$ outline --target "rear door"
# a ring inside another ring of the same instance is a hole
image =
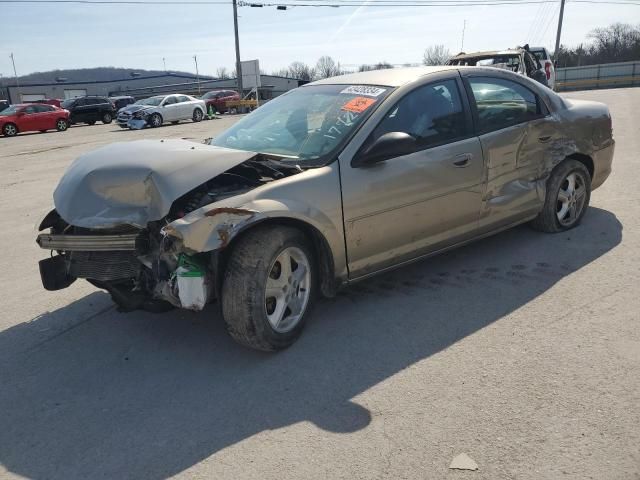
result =
[[[471,237],[477,226],[481,205],[484,175],[483,156],[479,141],[473,131],[470,112],[461,80],[457,72],[440,75],[440,79],[416,87],[391,106],[363,144],[360,152],[386,132],[406,132],[417,139],[415,151],[370,166],[354,167],[351,158],[341,158],[341,174],[346,243],[350,276],[354,278],[400,263]]]
[[[47,130],[55,128],[56,117],[55,115],[54,108],[48,105],[41,104],[35,106],[37,112],[35,115],[37,118],[38,130]]]
[[[480,227],[487,230],[511,224],[538,212],[544,200],[544,188],[539,184],[545,157],[556,133],[556,123],[541,98],[523,83],[508,79],[488,75],[476,76],[463,71],[486,164],[486,191],[483,197]]]
[[[84,114],[86,122],[95,122],[101,119],[101,109],[100,105],[101,101],[97,98],[91,98],[89,97],[85,99]]]
[[[191,119],[193,114],[193,110],[195,107],[194,103],[190,99],[190,98],[184,95],[178,95],[177,97],[179,108],[180,115],[180,119]]]

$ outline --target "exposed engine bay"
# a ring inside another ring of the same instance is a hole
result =
[[[37,241],[41,248],[53,251],[52,257],[39,262],[44,287],[50,291],[65,288],[78,278],[86,279],[92,284],[109,292],[117,305],[123,310],[128,311],[141,308],[152,311],[162,311],[174,307],[200,310],[215,297],[219,281],[218,254],[209,250],[195,251],[185,248],[180,238],[171,228],[173,221],[185,222],[185,216],[216,202],[245,193],[268,183],[302,172],[301,168],[291,162],[280,162],[275,156],[251,153],[250,158],[235,165],[174,199],[166,215],[160,219],[148,221],[144,227],[134,224],[124,224],[102,228],[89,228],[72,224],[62,217],[57,209],[49,213],[42,222],[39,229],[49,231],[38,236]],[[194,221],[218,214],[223,225],[226,218],[247,217],[252,213],[238,209],[221,207],[198,217]],[[80,207],[74,206],[75,210],[85,214]],[[222,248],[226,242],[220,242]]]

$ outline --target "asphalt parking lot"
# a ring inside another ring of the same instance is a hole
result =
[[[522,226],[449,253],[349,287],[334,299],[320,301],[304,335],[292,348],[273,356],[238,347],[227,335],[214,305],[199,314],[176,310],[162,315],[117,312],[106,294],[79,280],[63,292],[45,292],[40,285],[37,262],[47,254],[35,246],[36,224],[52,205],[52,193],[65,168],[80,154],[107,143],[142,138],[186,138],[199,141],[229,126],[237,117],[129,132],[112,125],[76,126],[65,132],[0,138],[0,191],[2,298],[0,318],[0,478],[59,479],[343,479],[403,478],[412,479],[640,479],[640,196],[638,166],[640,142],[640,88],[571,93],[565,96],[603,101],[611,108],[617,144],[613,175],[594,194],[581,227],[558,235],[541,234]],[[449,470],[451,459],[464,452],[478,464],[478,471]]]

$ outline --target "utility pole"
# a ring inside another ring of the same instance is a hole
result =
[[[21,102],[21,96],[19,83],[15,65],[14,56],[13,52],[10,55],[12,62],[14,73],[18,97],[18,102]]]
[[[235,44],[236,66],[237,85],[239,90],[240,98],[243,98],[242,71],[241,66],[238,27],[237,4],[237,0],[233,0],[234,31],[235,37]]]
[[[195,54],[193,57],[195,63],[197,79],[198,91],[198,95],[202,94],[201,93],[200,81],[199,74],[197,59],[197,57]]]
[[[463,23],[462,37],[461,46],[461,53],[464,49],[464,39],[466,27],[466,18]]]
[[[561,34],[564,8],[565,4],[565,0],[561,0],[560,6],[560,10],[559,15],[557,32],[554,53],[555,61],[558,61],[558,56],[560,45]]]

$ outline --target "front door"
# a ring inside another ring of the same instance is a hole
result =
[[[455,76],[417,87],[392,106],[364,144],[364,149],[382,135],[391,132],[405,132],[416,138],[416,151],[372,165],[354,168],[349,164],[341,163],[343,205],[348,263],[351,278],[359,277],[461,241],[471,236],[477,227],[483,188],[484,168],[483,157],[479,139],[473,135],[467,103],[462,95],[462,84],[456,71]]]

